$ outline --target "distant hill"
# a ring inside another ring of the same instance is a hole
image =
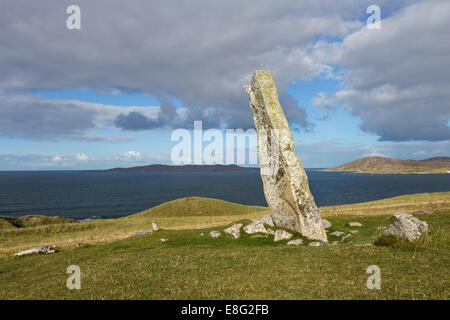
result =
[[[371,157],[366,157],[355,160],[336,167],[322,170],[322,171],[343,172],[365,173],[370,174],[414,174],[437,173],[450,173],[450,157],[437,157],[420,160],[403,160],[377,156],[373,156]]]
[[[226,172],[249,171],[254,171],[259,170],[259,168],[247,167],[243,167],[235,165],[188,165],[174,166],[168,165],[155,164],[151,165],[141,166],[126,168],[115,168],[103,170],[88,170],[91,172]]]

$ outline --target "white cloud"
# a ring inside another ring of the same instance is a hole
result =
[[[326,108],[331,105],[341,105],[363,120],[361,129],[379,135],[381,140],[399,141],[418,140],[450,140],[450,128],[446,125],[450,118],[450,43],[447,39],[450,32],[450,1],[423,1],[420,3],[412,4],[394,15],[383,20],[381,30],[369,30],[365,27],[345,37],[342,42],[329,43],[323,42],[317,43],[312,54],[318,61],[339,66],[342,76],[344,87],[335,94],[319,94],[313,101],[315,105]]]
[[[77,153],[76,155],[76,159],[79,161],[86,161],[88,160],[88,156],[86,154],[82,153]]]

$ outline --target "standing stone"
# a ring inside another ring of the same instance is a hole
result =
[[[429,228],[427,223],[418,219],[410,214],[402,213],[393,214],[395,218],[384,230],[384,234],[408,239],[410,241],[414,241],[419,239],[423,235],[429,231]]]
[[[278,99],[278,95],[276,87],[270,72],[259,70],[253,74],[251,85],[245,87],[250,99],[250,108],[252,112],[257,133],[258,152],[265,197],[270,208],[273,221],[275,225],[299,232],[307,238],[314,240],[327,241],[327,236],[320,217],[319,211],[309,188],[308,179],[304,169],[299,159],[294,152],[295,144],[287,121]]]

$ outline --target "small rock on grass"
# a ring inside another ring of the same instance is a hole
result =
[[[163,242],[167,242],[169,240],[165,238],[163,238],[159,239]]]
[[[236,224],[228,228],[224,229],[224,232],[231,235],[234,239],[238,239],[240,236],[240,228],[244,225],[242,224]]]
[[[159,229],[159,228],[156,223],[152,222],[152,227],[153,231],[158,231]]]
[[[51,245],[43,245],[45,246],[40,246],[36,247],[26,250],[21,251],[16,253],[16,256],[31,255],[29,254],[39,253],[43,253],[47,254],[54,253],[57,251],[55,246]]]
[[[355,234],[359,232],[358,230],[353,230],[349,231],[350,233]]]
[[[198,230],[206,229],[206,226],[198,226],[196,227],[197,229]]]
[[[248,225],[244,227],[244,231],[248,234],[261,233],[267,233],[267,229],[265,228],[263,223],[261,221],[257,220]]]
[[[347,224],[351,227],[362,227],[362,224],[358,222],[350,222]]]
[[[275,231],[274,240],[275,242],[283,240],[287,240],[291,239],[293,235],[290,233],[280,229]]]
[[[416,211],[411,214],[433,214],[433,211]]]
[[[330,234],[330,235],[338,237],[342,236],[344,233],[344,232],[339,231],[335,231],[331,233]]]
[[[297,246],[303,244],[303,240],[301,239],[295,239],[297,240],[292,240],[287,243],[288,246]]]
[[[322,219],[322,223],[325,229],[327,229],[331,227],[333,225],[326,219]]]
[[[215,238],[219,237],[221,234],[219,231],[215,230],[214,230],[210,232],[210,237]]]
[[[342,242],[348,238],[351,237],[351,234],[348,234],[344,236],[341,240],[341,242]]]
[[[402,238],[406,238],[410,241],[414,241],[419,239],[424,234],[428,233],[429,228],[427,223],[418,219],[410,214],[402,213],[393,214],[395,218],[384,230],[384,235],[391,235]]]
[[[311,242],[307,245],[312,246],[322,246],[323,244],[323,242],[317,241],[313,241],[315,242]]]
[[[275,225],[274,223],[271,215],[268,215],[264,216],[261,220],[262,223],[271,226],[269,227],[274,227]]]
[[[142,236],[147,235],[152,233],[150,232],[137,232],[133,234],[132,233],[131,237]]]

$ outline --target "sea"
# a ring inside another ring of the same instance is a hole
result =
[[[56,171],[2,171],[0,175],[0,216],[18,217],[31,214],[36,215],[59,216],[82,220],[100,218],[115,218],[130,215],[178,198],[196,196],[215,198],[242,204],[266,206],[261,178],[258,171],[231,172],[185,173],[143,173]],[[307,170],[310,188],[319,206],[325,206],[356,203],[392,197],[407,194],[450,191],[450,174],[382,175],[357,174],[341,172],[323,172],[315,170]]]

